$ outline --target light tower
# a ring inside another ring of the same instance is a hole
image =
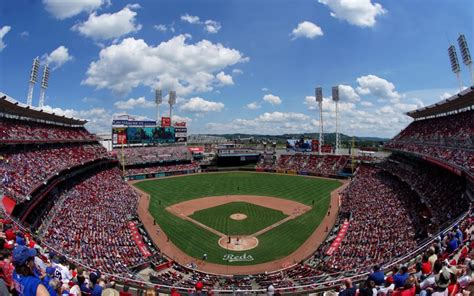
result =
[[[322,109],[323,98],[322,87],[316,87],[315,92],[315,96],[317,103],[318,101],[320,119],[319,132],[319,144],[318,151],[321,156],[322,149],[321,148],[324,143],[323,126],[323,107]]]
[[[474,78],[471,65],[472,65],[472,61],[470,53],[466,39],[464,35],[460,34],[457,40],[461,52],[461,56],[463,61],[463,64],[467,66],[469,70],[472,85],[473,83],[474,85]]]
[[[451,65],[452,72],[455,73],[456,76],[459,84],[460,90],[461,92],[463,87],[461,78],[460,73],[460,67],[459,62],[457,56],[456,50],[454,45],[450,45],[448,49],[448,53]]]
[[[40,95],[39,106],[41,109],[44,105],[44,102],[45,92],[48,86],[49,74],[49,67],[47,63],[44,68],[43,75],[41,83],[41,88]]]
[[[170,106],[170,110],[169,115],[170,119],[170,123],[172,126],[172,107],[176,102],[176,91],[170,91],[169,94],[168,102]]]
[[[339,112],[338,108],[339,96],[339,90],[338,86],[333,86],[332,89],[332,98],[335,104],[335,108],[336,118],[335,117],[336,125],[336,134],[335,153],[337,155],[339,155],[340,142],[339,131]]]
[[[159,106],[162,102],[162,90],[160,89],[156,89],[155,92],[155,102],[157,107],[156,120],[157,125],[158,125],[160,121],[159,112]]]
[[[39,68],[40,66],[40,62],[39,57],[35,57],[37,58],[34,58],[30,74],[29,87],[27,100],[27,104],[28,106],[32,106],[33,90],[38,77]]]

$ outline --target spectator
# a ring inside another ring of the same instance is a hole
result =
[[[393,275],[395,287],[396,289],[404,287],[405,283],[409,276],[408,270],[407,266],[403,265],[395,275]]]
[[[13,262],[15,266],[15,270],[13,274],[13,279],[17,293],[21,296],[28,296],[32,295],[41,296],[49,296],[50,294],[47,289],[42,283],[40,279],[34,274],[34,258],[37,254],[35,249],[31,249],[24,246],[17,246],[13,252]]]
[[[344,282],[345,289],[339,293],[339,296],[355,296],[356,294],[357,289],[354,287],[353,287],[351,279],[345,279]]]
[[[375,284],[379,286],[384,284],[385,280],[385,276],[379,265],[375,265],[373,268],[373,273],[370,274],[368,278],[369,280],[373,280],[375,283]]]

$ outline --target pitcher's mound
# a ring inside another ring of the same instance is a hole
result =
[[[245,237],[231,237],[229,243],[229,238],[226,236],[220,238],[218,243],[222,248],[234,251],[244,251],[252,249],[258,246],[258,239],[255,237],[249,236]]]
[[[234,220],[243,220],[247,218],[247,215],[240,213],[237,213],[230,215],[230,218]]]

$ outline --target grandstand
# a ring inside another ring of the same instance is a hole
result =
[[[99,144],[97,138],[84,128],[86,121],[57,115],[23,105],[4,95],[0,100],[0,173],[2,177],[4,240],[3,248],[12,248],[19,237],[50,251],[43,264],[62,265],[76,273],[79,266],[88,273],[99,270],[104,281],[116,280],[120,285],[133,286],[136,291],[149,287],[165,292],[174,289],[186,293],[198,285],[215,292],[232,293],[236,289],[263,293],[269,285],[282,294],[303,293],[326,290],[340,286],[347,276],[358,282],[365,279],[374,265],[382,265],[382,272],[395,278],[399,270],[394,268],[403,263],[415,268],[422,263],[416,256],[435,254],[438,259],[458,260],[460,254],[467,254],[472,250],[469,244],[472,215],[470,208],[472,197],[474,160],[472,140],[474,121],[474,88],[472,87],[442,102],[407,114],[416,120],[385,145],[394,153],[380,163],[361,164],[340,197],[340,207],[336,223],[327,232],[327,238],[314,252],[312,256],[283,270],[237,277],[207,273],[179,263],[161,253],[159,245],[154,244],[137,215],[138,194],[124,181],[124,177],[150,178],[199,172],[199,164],[193,161],[191,151],[184,145],[159,145],[132,147],[117,147],[110,153]],[[342,155],[284,154],[277,157],[272,151],[256,167],[255,171],[334,177],[338,177],[351,158]],[[459,276],[469,274],[465,268]],[[72,274],[64,280],[74,280]]]

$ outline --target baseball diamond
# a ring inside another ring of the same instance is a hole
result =
[[[241,172],[203,174],[159,179],[134,183],[136,187],[150,195],[149,211],[174,246],[197,261],[202,259],[203,254],[207,254],[206,263],[230,266],[254,265],[273,261],[287,256],[296,251],[310,236],[321,222],[327,216],[331,192],[342,185],[339,181],[319,178],[273,174]],[[258,239],[258,244],[251,249],[238,252],[239,248],[235,248],[231,251],[219,245],[219,240],[229,234],[232,242],[239,244],[238,237],[250,236]],[[240,221],[231,219],[230,216],[236,213],[246,214],[247,218]],[[179,262],[184,265],[189,262]]]

